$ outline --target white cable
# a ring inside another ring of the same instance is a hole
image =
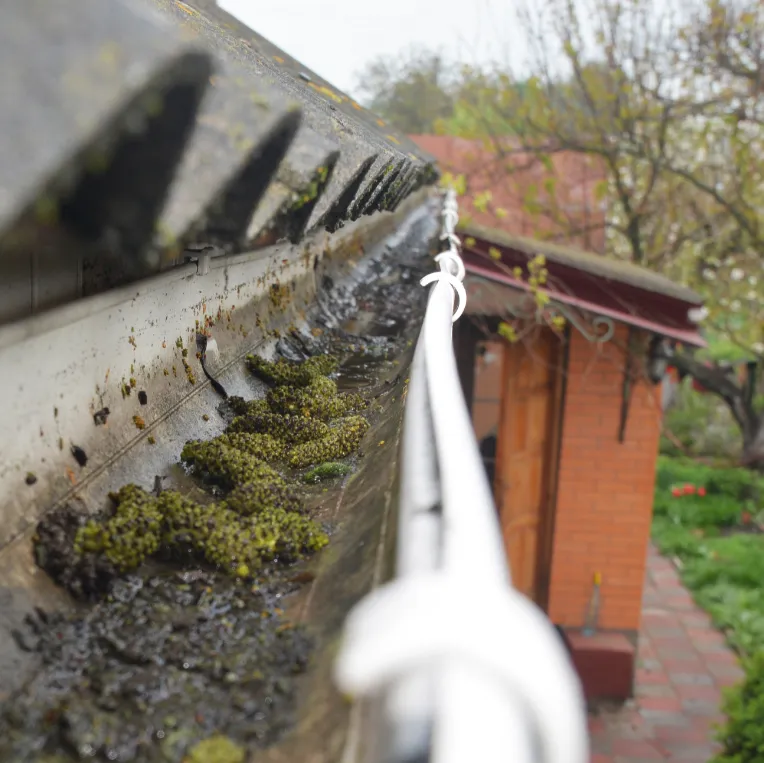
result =
[[[454,209],[450,208],[446,208],[443,213],[444,223],[449,227],[449,231],[452,232],[456,227],[458,223],[459,218],[457,213]]]
[[[451,250],[436,254],[435,261],[441,264],[445,261],[448,264],[452,264],[457,271],[453,274],[461,281],[463,281],[466,275],[465,267],[461,258]]]
[[[458,236],[453,233],[448,233],[442,238],[446,238],[449,242],[453,251],[454,248],[458,252],[461,248],[461,241]]]
[[[422,573],[389,583],[366,597],[351,613],[346,622],[345,645],[335,666],[335,678],[342,690],[353,695],[366,695],[382,688],[414,670],[433,669],[460,662],[478,675],[501,682],[507,692],[520,698],[530,721],[529,731],[538,734],[542,755],[536,763],[588,763],[588,750],[585,707],[578,679],[554,629],[541,611],[513,587],[478,584],[462,575],[440,573]],[[513,750],[485,749],[485,741],[477,733],[472,739],[474,758],[483,762],[517,760]],[[458,602],[470,602],[470,613],[466,613]],[[466,706],[472,699],[463,697]]]
[[[423,286],[438,282],[432,290],[418,346],[410,404],[414,402],[414,380],[425,394],[419,402],[432,425],[427,435],[436,454],[441,511],[417,514],[432,520],[427,546],[440,537],[439,568],[411,566],[394,582],[366,596],[347,616],[342,649],[335,665],[335,682],[346,693],[365,696],[382,692],[399,736],[406,730],[421,736],[432,719],[430,758],[434,763],[462,763],[473,758],[485,763],[588,763],[585,707],[578,679],[558,636],[544,614],[512,587],[490,490],[485,480],[459,384],[447,320],[456,321],[466,308],[465,267],[459,253],[460,241],[453,231],[459,219],[455,192],[446,192],[443,207],[443,236],[450,248],[434,257],[441,269],[420,279]],[[398,532],[408,540],[410,556],[415,554],[412,524],[403,522]],[[405,426],[428,426],[409,409]],[[457,293],[457,307],[453,310],[453,293],[445,288],[446,283]],[[466,613],[458,602],[469,602],[471,613]],[[428,693],[408,691],[415,685]],[[466,450],[455,445],[468,439]]]
[[[458,302],[457,307],[452,316],[452,322],[456,322],[463,313],[466,307],[467,296],[463,285],[456,275],[444,271],[440,271],[427,275],[421,279],[420,284],[424,286],[437,281],[447,281],[454,289],[458,298]]]

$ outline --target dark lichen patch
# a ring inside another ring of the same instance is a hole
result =
[[[274,308],[279,309],[283,309],[287,306],[288,301],[291,296],[289,285],[287,284],[273,283],[269,289],[269,298]]]
[[[30,471],[26,473],[25,479],[25,483],[30,486],[34,485],[38,479],[34,473]]]
[[[311,469],[303,475],[303,481],[309,484],[313,484],[345,476],[351,472],[351,467],[347,464],[340,462],[325,462]]]
[[[70,449],[73,456],[79,466],[84,468],[87,464],[88,460],[88,457],[84,449],[76,445],[72,445]]]
[[[70,619],[49,615],[35,645],[47,667],[33,681],[9,699],[0,715],[0,760],[43,762],[51,756],[60,761],[93,760],[156,763],[171,761],[234,763],[239,750],[244,754],[275,743],[294,722],[298,676],[306,670],[312,643],[303,628],[289,626],[274,610],[279,587],[235,585],[227,577],[207,572],[179,573],[163,568],[117,581],[109,597],[81,618]]]
[[[96,426],[104,425],[107,423],[108,417],[110,414],[110,410],[108,407],[104,407],[97,411],[93,414],[94,422]]]
[[[87,523],[87,515],[81,510],[67,504],[48,513],[37,527],[33,542],[36,563],[57,583],[79,600],[94,600],[108,591],[117,575],[117,569],[104,555],[91,553],[83,549],[79,551],[75,550],[75,539]]]
[[[147,392],[142,390],[138,392],[138,398],[140,405],[144,406],[148,404],[148,399]]]

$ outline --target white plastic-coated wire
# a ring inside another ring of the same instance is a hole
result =
[[[453,233],[448,233],[445,237],[449,242],[452,246],[456,247],[457,251],[461,249],[461,241],[457,235]]]
[[[459,750],[466,756],[457,755],[454,746],[464,744],[444,722],[443,735],[454,740],[435,758],[439,763],[472,759],[484,761],[520,760],[583,763],[577,754],[586,748],[586,727],[582,714],[556,712],[559,708],[574,707],[581,702],[579,684],[558,641],[558,637],[540,610],[510,585],[487,585],[477,588],[467,576],[444,571],[403,578],[370,594],[353,612],[346,625],[346,633],[359,648],[345,653],[336,673],[346,689],[361,694],[401,678],[416,669],[446,665],[452,659],[471,669],[478,682],[497,683],[505,695],[514,694],[524,709],[528,736],[539,738],[528,746],[539,745],[538,757],[519,758],[515,749],[519,740],[508,740],[509,747],[494,750],[488,745],[494,734],[483,732],[465,740],[470,747]],[[468,602],[481,616],[468,617],[456,602]],[[482,715],[491,709],[481,702],[476,709]],[[475,721],[474,732],[483,725]],[[468,712],[462,705],[460,715]]]
[[[455,322],[462,314],[466,306],[467,295],[461,281],[457,276],[445,271],[441,271],[424,276],[420,281],[420,285],[424,286],[437,281],[444,281],[450,284],[456,293],[458,298],[458,302],[457,307],[452,316],[452,322]]]
[[[456,196],[451,190],[444,199],[442,240],[447,248],[435,258],[440,270],[421,279],[422,286],[432,284],[425,316],[412,366],[403,431],[396,579],[366,596],[351,612],[346,621],[342,648],[335,664],[335,681],[345,693],[358,697],[383,697],[386,751],[377,750],[362,763],[405,763],[413,760],[434,763],[463,763],[472,759],[487,763],[589,763],[585,707],[579,681],[560,639],[543,613],[512,586],[496,511],[461,388],[452,345],[452,324],[465,311],[464,266],[459,253],[461,244],[454,232],[458,219]]]
[[[455,275],[461,281],[463,281],[466,275],[465,267],[461,258],[450,250],[448,251],[442,252],[433,259],[440,264],[440,262],[445,259],[449,262],[447,264],[453,265],[453,267],[456,272],[451,274]]]

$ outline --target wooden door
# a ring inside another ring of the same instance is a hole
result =
[[[560,407],[562,370],[562,343],[550,330],[542,330],[531,343],[506,344],[504,352],[501,414],[499,430],[495,492],[505,546],[510,565],[514,586],[541,606],[546,607],[549,572],[551,564],[551,535],[553,519],[554,486],[559,429],[558,416]]]

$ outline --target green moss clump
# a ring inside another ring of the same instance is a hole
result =
[[[163,516],[164,521],[163,532],[163,543],[174,551],[192,551],[203,554],[211,531],[215,526],[217,519],[215,505],[201,505],[175,491],[163,491],[157,500],[158,507]]]
[[[253,415],[270,412],[270,408],[266,400],[262,398],[250,401],[246,401],[242,398],[238,396],[230,396],[227,401],[229,407],[236,416]]]
[[[121,573],[138,567],[146,558],[152,555],[158,550],[161,539],[163,518],[155,500],[135,485],[127,485],[112,497],[117,504],[115,514],[104,522],[90,520],[78,531],[74,543],[75,550],[78,554],[87,553],[102,553]]]
[[[283,443],[268,434],[262,433],[257,434],[240,432],[234,432],[221,435],[213,440],[246,453],[267,462],[277,461],[283,459],[285,452],[285,447]]]
[[[346,415],[367,405],[359,394],[338,394],[337,385],[325,376],[337,367],[334,359],[323,355],[297,364],[283,360],[270,362],[251,356],[247,359],[250,367],[275,385],[264,400],[229,399],[230,408],[237,414],[225,433],[207,442],[193,441],[185,444],[180,458],[201,479],[226,491],[224,501],[204,506],[174,491],[163,491],[157,498],[134,485],[126,485],[111,496],[115,505],[113,514],[106,520],[92,519],[76,531],[75,552],[103,555],[120,573],[135,568],[161,548],[206,560],[237,576],[248,577],[266,561],[275,558],[294,559],[325,546],[329,539],[316,522],[301,514],[300,495],[270,463],[284,462],[295,469],[321,463],[303,478],[307,481],[317,481],[346,474],[350,467],[336,462],[357,449],[370,424],[361,415]]]
[[[76,553],[101,553],[122,572],[132,570],[162,547],[173,553],[193,554],[223,568],[226,573],[247,578],[265,561],[279,556],[292,561],[327,544],[328,538],[315,521],[298,513],[301,504],[293,490],[274,472],[278,481],[250,483],[238,486],[221,504],[201,505],[175,491],[163,491],[157,499],[134,485],[125,486],[115,498],[121,497],[114,515],[105,521],[91,520],[79,530],[75,544]]]
[[[243,432],[269,434],[275,438],[291,445],[299,443],[303,443],[325,437],[330,433],[330,428],[325,422],[300,416],[272,413],[255,415],[241,416],[234,419],[227,430],[231,433]]]
[[[319,355],[300,362],[296,362],[280,359],[273,361],[268,361],[256,355],[246,355],[247,366],[255,375],[273,385],[307,386],[319,377],[326,376],[335,371],[338,365],[337,361],[333,357],[326,355]]]
[[[292,467],[299,468],[342,458],[356,450],[369,427],[368,421],[360,416],[350,416],[343,419],[324,437],[318,440],[297,445],[289,451],[287,460]]]
[[[231,510],[227,521],[218,522],[208,540],[206,554],[208,559],[234,574],[245,577],[258,568],[264,560],[272,560],[277,556],[290,561],[298,558],[307,552],[317,551],[328,543],[328,538],[315,521],[298,514],[278,509],[249,518],[239,518]],[[221,507],[219,512],[228,512]]]
[[[269,391],[267,397],[268,404],[274,412],[285,414],[300,415],[325,421],[343,416],[362,409],[365,405],[365,401],[362,396],[356,393],[338,394],[336,384],[328,379],[322,377],[304,388],[289,386],[279,386]]]
[[[160,546],[162,516],[152,507],[143,507],[132,512],[114,516],[105,524],[103,536],[103,554],[120,572],[136,568],[147,558],[155,553]]]
[[[188,763],[244,763],[246,754],[244,748],[234,742],[229,737],[217,734],[195,744],[188,752]]]
[[[326,462],[315,467],[303,475],[303,480],[308,483],[317,483],[326,480],[344,476],[350,472],[351,468],[346,464],[339,462]]]
[[[119,514],[123,510],[130,510],[144,506],[150,506],[155,502],[155,498],[147,492],[135,484],[129,483],[116,492],[110,492],[109,497],[115,505],[115,513]]]
[[[257,482],[276,484],[284,484],[283,479],[275,469],[251,455],[213,440],[208,442],[193,441],[186,444],[181,452],[181,459],[185,463],[206,482],[217,485],[229,490],[246,483]]]
[[[240,485],[228,495],[222,505],[232,510],[237,514],[243,516],[258,514],[275,509],[281,509],[289,511],[300,511],[301,507],[300,501],[295,491],[285,481],[269,481],[267,482],[252,482]]]

